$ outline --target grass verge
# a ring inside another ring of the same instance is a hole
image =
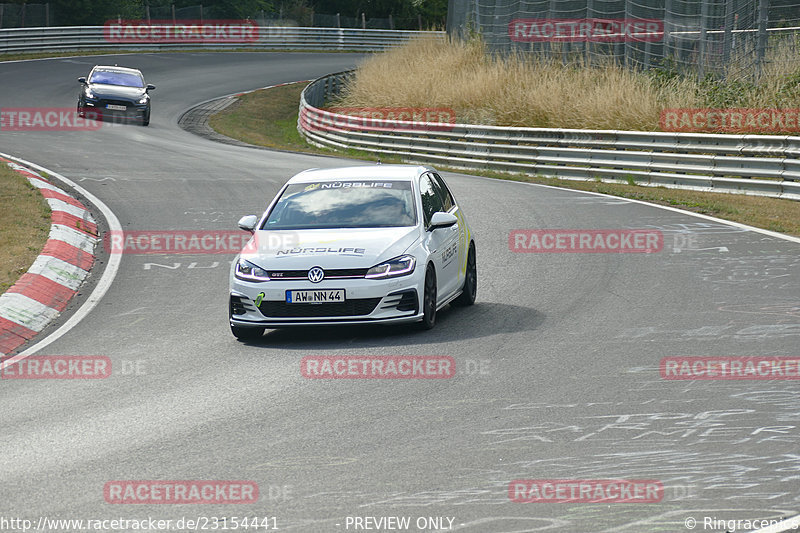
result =
[[[733,194],[713,193],[626,184],[615,184],[592,181],[574,181],[519,174],[509,174],[456,170],[460,172],[503,179],[539,183],[554,186],[596,192],[671,206],[795,236],[800,236],[800,202],[788,200]],[[299,96],[305,84],[294,84],[253,92],[241,97],[238,103],[212,116],[209,125],[221,134],[253,144],[268,147],[309,153],[331,155],[336,154],[359,159],[376,160],[378,156],[354,150],[339,152],[321,149],[308,145],[296,130]],[[402,162],[398,158],[379,156],[383,162]],[[441,170],[449,170],[441,165],[435,165]]]
[[[0,162],[0,204],[4,208],[0,210],[0,295],[10,287],[27,271],[42,249],[49,235],[50,223],[50,209],[39,190],[32,186],[25,177],[10,168],[6,163]]]
[[[721,79],[710,73],[699,81],[696,73],[679,71],[672,60],[646,70],[629,69],[607,57],[596,57],[590,65],[582,55],[572,56],[564,63],[537,56],[491,53],[480,38],[465,41],[436,39],[424,36],[364,59],[334,104],[346,107],[408,107],[427,108],[446,107],[454,110],[459,123],[525,127],[659,131],[661,113],[667,109],[698,108],[796,108],[800,92],[800,67],[793,41],[785,39],[773,43],[767,54],[768,59],[758,83],[749,78]],[[756,127],[751,133],[778,133],[782,126]]]

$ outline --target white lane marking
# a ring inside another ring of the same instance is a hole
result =
[[[105,270],[91,294],[83,305],[63,324],[56,330],[48,336],[14,357],[7,359],[0,367],[8,366],[33,354],[49,345],[67,333],[92,311],[109,289],[118,271],[122,258],[122,254],[110,254]],[[111,209],[98,198],[82,187],[65,177],[51,170],[26,160],[2,153],[0,153],[0,157],[10,159],[53,176],[65,183],[71,187],[99,209],[107,221],[110,231],[122,232],[121,224]]]
[[[526,185],[554,189],[561,191],[571,191],[576,193],[599,196],[609,198],[619,198],[627,202],[634,203],[671,211],[739,228],[796,243],[800,243],[800,237],[796,237],[739,223],[689,211],[669,206],[665,206],[640,200],[617,197],[610,195],[589,191],[583,191],[579,190],[534,183],[522,182],[466,174],[454,171],[448,171],[449,174],[453,174],[488,180],[498,181],[502,183]]]

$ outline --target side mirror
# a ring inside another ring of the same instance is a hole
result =
[[[251,232],[251,233],[255,231],[256,224],[258,223],[258,217],[255,215],[248,215],[241,218],[238,222],[238,227],[243,230]]]
[[[79,83],[83,85],[85,85],[87,81],[85,77],[79,77],[78,80]]]
[[[449,213],[441,212],[437,212],[432,215],[430,224],[429,225],[429,231],[432,231],[436,229],[452,227],[454,225],[458,222],[458,218],[454,215]]]
[[[156,88],[155,86],[151,84],[147,84],[146,89],[146,91],[154,90]]]

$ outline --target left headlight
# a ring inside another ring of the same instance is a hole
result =
[[[241,258],[237,263],[235,269],[235,277],[238,279],[248,281],[271,281],[266,271],[254,264]]]
[[[142,96],[138,101],[139,104],[146,104],[149,98],[146,94]]]
[[[410,255],[403,255],[370,268],[364,277],[371,279],[382,279],[402,276],[410,274],[415,270],[416,259]]]

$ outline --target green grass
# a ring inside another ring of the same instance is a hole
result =
[[[10,287],[27,271],[42,249],[49,235],[50,223],[50,209],[39,190],[32,186],[24,176],[13,170],[5,162],[0,162],[0,203],[3,207],[0,211],[0,295]]]

